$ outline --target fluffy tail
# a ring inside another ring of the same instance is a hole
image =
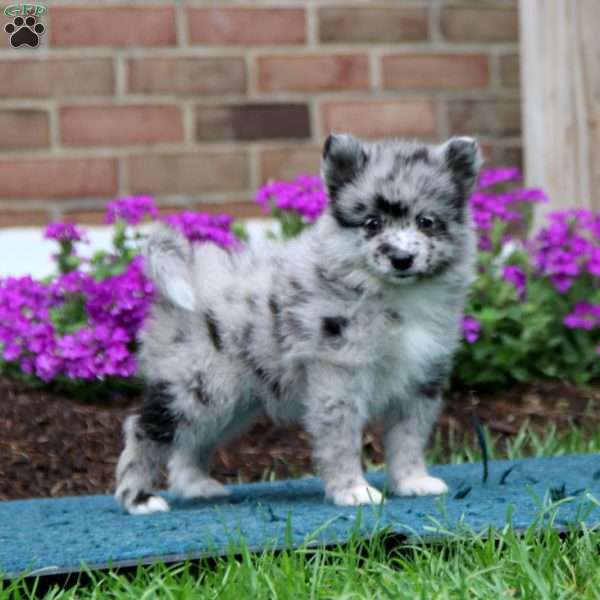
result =
[[[147,437],[139,424],[139,417],[135,415],[127,418],[124,423],[125,447],[118,461],[116,472],[116,487],[115,496],[120,505],[131,514],[148,514],[154,512],[169,511],[169,504],[161,497],[151,493],[152,488],[160,472],[164,459],[163,453],[158,445]]]
[[[191,273],[193,258],[193,251],[190,242],[181,234],[167,225],[159,225],[148,238],[145,250],[146,266],[147,273],[156,285],[161,296],[174,305],[187,310],[194,310],[195,304]]]

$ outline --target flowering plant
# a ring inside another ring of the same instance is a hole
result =
[[[327,194],[323,181],[317,176],[301,175],[291,182],[280,181],[270,182],[258,190],[255,200],[266,212],[270,212],[279,222],[282,239],[288,239],[297,235],[308,226],[315,222],[324,210],[327,204]]]
[[[0,281],[0,362],[9,373],[28,378],[33,381],[51,382],[68,387],[84,382],[101,382],[105,388],[133,383],[137,368],[135,356],[136,336],[146,317],[153,295],[153,284],[144,276],[142,258],[139,254],[142,234],[137,227],[145,216],[158,219],[158,211],[152,198],[142,196],[116,200],[107,205],[106,222],[114,225],[112,251],[98,251],[88,260],[78,255],[78,245],[87,241],[85,231],[69,223],[53,223],[46,228],[45,237],[59,242],[59,252],[55,257],[59,272],[53,277],[39,281],[29,277],[9,277]],[[194,242],[214,242],[226,248],[238,248],[240,243],[231,230],[232,220],[229,216],[184,212],[164,219]],[[77,390],[91,389],[80,385]]]
[[[465,340],[455,359],[454,379],[458,383],[469,386],[507,383],[545,377],[566,379],[581,384],[600,377],[600,214],[582,210],[568,210],[550,213],[547,224],[531,237],[527,235],[533,203],[546,201],[541,190],[510,187],[521,179],[517,169],[494,169],[483,173],[477,189],[470,200],[474,219],[479,235],[478,275],[468,299],[463,327]]]

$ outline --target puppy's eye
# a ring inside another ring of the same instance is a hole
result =
[[[417,224],[420,229],[425,231],[430,230],[434,228],[436,224],[435,218],[427,216],[419,216],[417,219]]]
[[[366,232],[370,235],[374,235],[381,231],[383,225],[381,219],[377,216],[372,216],[367,218],[363,225]]]

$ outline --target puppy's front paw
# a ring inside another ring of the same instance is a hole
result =
[[[339,506],[356,506],[364,504],[381,504],[383,501],[383,496],[380,491],[373,487],[366,484],[362,484],[348,488],[334,491],[329,495],[334,503]]]
[[[411,496],[440,495],[448,492],[448,486],[442,479],[425,474],[423,475],[413,476],[403,479],[396,484],[394,490],[394,494],[401,496]]]

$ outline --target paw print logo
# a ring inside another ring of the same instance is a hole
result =
[[[12,46],[16,48],[25,45],[29,46],[33,48],[37,47],[39,43],[39,36],[45,33],[45,28],[43,24],[37,22],[36,16],[30,15],[24,18],[21,16],[16,16],[11,23],[5,24],[5,30],[10,36],[10,42]]]

